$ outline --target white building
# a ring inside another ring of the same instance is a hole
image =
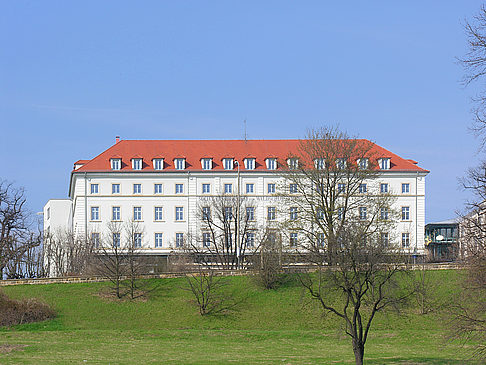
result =
[[[164,256],[177,249],[178,243],[189,233],[197,229],[197,212],[198,202],[205,198],[226,192],[235,193],[238,188],[240,193],[255,199],[255,219],[265,221],[269,207],[275,207],[276,216],[289,212],[279,212],[278,196],[278,187],[286,185],[282,173],[285,169],[290,155],[297,152],[300,140],[194,140],[190,141],[148,140],[117,140],[116,144],[92,159],[77,161],[71,174],[68,200],[51,200],[44,206],[44,229],[51,232],[64,226],[80,237],[91,238],[95,243],[105,233],[107,222],[136,220],[143,226],[143,253]],[[400,245],[420,254],[424,252],[425,196],[425,177],[429,172],[417,166],[417,162],[400,157],[374,144],[373,153],[379,161],[379,177],[375,183],[381,191],[390,192],[396,196],[395,207],[401,214],[401,218],[393,235]]]

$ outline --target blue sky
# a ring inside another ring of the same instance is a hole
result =
[[[463,23],[479,11],[481,1],[298,1],[79,1],[0,1],[0,176],[26,188],[30,209],[40,211],[49,198],[66,198],[70,172],[75,160],[92,158],[113,144],[117,134],[126,139],[236,139],[244,137],[243,120],[247,120],[247,137],[257,139],[301,138],[305,136],[307,128],[338,124],[352,135],[370,139],[399,155],[419,161],[419,165],[431,171],[427,178],[426,222],[451,218],[467,196],[459,189],[457,179],[481,158],[478,142],[468,130],[472,120],[470,99],[481,85],[464,88],[460,83],[463,71],[455,60],[467,51]]]

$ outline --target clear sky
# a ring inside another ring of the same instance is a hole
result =
[[[26,188],[30,210],[40,211],[49,198],[66,198],[70,174],[75,160],[92,158],[113,144],[117,134],[124,139],[238,139],[244,136],[243,120],[247,120],[247,137],[255,139],[302,138],[310,127],[338,124],[350,134],[369,139],[403,157],[418,160],[420,166],[431,171],[427,178],[426,222],[451,218],[462,206],[466,195],[458,189],[458,178],[481,158],[478,141],[467,131],[472,119],[470,98],[479,86],[464,88],[460,83],[463,71],[454,58],[464,55],[467,49],[463,23],[477,13],[482,2],[473,0],[401,1],[150,1],[0,1],[0,176]]]

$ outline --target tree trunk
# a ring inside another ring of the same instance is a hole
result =
[[[363,364],[364,354],[364,344],[360,343],[361,342],[353,339],[353,349],[355,357],[355,364],[357,365],[361,365]]]

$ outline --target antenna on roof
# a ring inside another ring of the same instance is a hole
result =
[[[247,135],[246,122],[246,118],[244,121],[244,138],[246,144],[247,141]]]

